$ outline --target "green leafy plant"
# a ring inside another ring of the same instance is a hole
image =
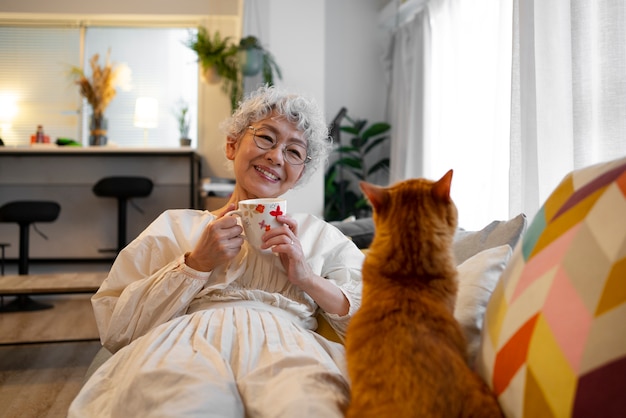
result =
[[[257,37],[249,35],[241,39],[239,44],[240,62],[242,66],[242,73],[246,76],[252,76],[257,74],[261,70],[264,83],[270,85],[274,84],[275,77],[282,80],[282,73],[280,68],[272,55],[268,50],[264,49]],[[261,62],[255,62],[258,58]]]
[[[329,221],[344,219],[352,215],[358,218],[370,215],[372,209],[358,186],[359,181],[371,181],[372,176],[382,170],[389,172],[389,157],[376,158],[377,152],[382,144],[389,140],[388,134],[391,128],[387,122],[378,122],[368,125],[368,121],[364,119],[358,119],[354,120],[345,115],[345,119],[351,124],[340,127],[340,131],[353,135],[344,145],[340,139],[334,152],[336,158],[328,167],[325,177],[325,205],[324,218]]]
[[[282,79],[282,73],[272,54],[264,48],[256,36],[248,36],[241,39],[238,44],[233,43],[230,37],[222,37],[218,31],[211,34],[202,26],[197,28],[197,33],[190,33],[185,45],[196,52],[204,74],[213,69],[219,78],[224,92],[229,95],[233,111],[243,96],[243,77],[255,75],[262,70],[263,82],[269,85],[273,85],[276,78]],[[255,73],[251,73],[252,69],[250,65],[258,57],[259,63],[252,66],[259,66]],[[209,75],[205,75],[205,79],[209,79]]]
[[[242,95],[242,81],[238,58],[238,46],[232,42],[230,37],[222,37],[218,31],[214,32],[212,36],[205,27],[199,26],[196,33],[191,32],[185,45],[196,52],[199,61],[204,71],[209,71],[213,69],[222,82],[223,91],[229,95],[231,103],[231,108],[235,108]]]
[[[189,106],[184,100],[180,100],[177,107],[174,112],[174,115],[177,121],[180,138],[189,138],[189,132],[191,121],[191,116],[189,113]]]
[[[226,37],[222,38],[218,30],[212,36],[205,27],[199,26],[195,34],[191,32],[186,43],[188,47],[196,52],[199,61],[204,68],[214,67],[220,76],[228,78],[235,78],[234,75],[237,71],[237,65],[236,61],[237,47],[230,42],[231,37]]]

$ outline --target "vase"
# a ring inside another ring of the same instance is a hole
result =
[[[102,115],[98,115],[92,114],[90,117],[90,129],[89,144],[93,146],[101,146],[107,144],[107,135],[108,122],[107,118]]]

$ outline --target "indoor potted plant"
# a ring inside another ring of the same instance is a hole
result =
[[[232,43],[230,37],[222,37],[218,31],[214,32],[212,36],[205,27],[199,26],[196,33],[191,33],[186,42],[186,46],[195,51],[202,69],[202,79],[209,84],[216,84],[222,82],[223,91],[230,95],[231,103],[231,107],[235,107],[240,98],[242,91],[242,86],[238,60],[238,48],[236,44]]]
[[[189,113],[189,107],[187,103],[182,99],[174,113],[177,121],[179,133],[179,141],[181,146],[187,146],[191,145],[191,139],[189,136],[189,132],[191,121],[191,116]]]
[[[218,30],[211,35],[206,28],[199,26],[196,33],[190,33],[186,45],[196,53],[202,68],[202,76],[204,81],[212,84],[220,82],[222,77],[231,80],[237,80],[236,72],[238,72],[236,59],[237,51],[237,47],[230,42],[230,37],[222,37]]]
[[[264,49],[257,37],[250,35],[241,39],[239,43],[239,61],[243,76],[255,76],[262,70],[263,82],[269,85],[273,85],[275,75],[278,79],[282,79],[282,73],[280,68],[272,55],[268,50]]]
[[[366,199],[358,186],[359,181],[371,181],[371,176],[381,170],[388,171],[389,167],[389,158],[385,156],[381,157],[378,151],[379,146],[389,140],[390,125],[385,122],[378,122],[370,124],[364,119],[352,119],[346,115],[346,110],[342,109],[339,113],[350,123],[339,127],[334,136],[335,145],[334,154],[335,159],[330,164],[325,175],[325,201],[324,218],[328,221],[342,220],[350,216],[361,218],[371,215],[371,209]],[[343,144],[338,131],[349,133],[353,136]],[[336,123],[341,123],[336,119]]]
[[[189,48],[195,51],[202,68],[202,79],[208,83],[216,83],[223,82],[223,91],[229,95],[232,109],[235,109],[243,94],[243,77],[256,75],[262,70],[263,82],[273,86],[275,78],[282,79],[282,73],[272,54],[263,48],[259,40],[254,36],[246,36],[237,44],[232,43],[230,37],[222,37],[217,31],[212,35],[203,27],[198,27],[197,33],[191,33],[186,43]]]

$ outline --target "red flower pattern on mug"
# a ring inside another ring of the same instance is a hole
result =
[[[258,204],[255,209],[256,211],[256,212],[260,213],[264,213],[265,209],[265,206],[261,204]]]
[[[277,205],[276,209],[272,211],[270,211],[270,215],[275,217],[285,214],[281,211],[280,206],[281,205]]]

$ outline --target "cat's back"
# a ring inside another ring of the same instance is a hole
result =
[[[466,344],[460,326],[453,316],[457,288],[455,263],[452,251],[452,243],[457,223],[457,210],[450,197],[451,171],[437,182],[421,179],[406,180],[388,188],[368,185],[362,186],[374,209],[375,235],[363,265],[363,294],[361,307],[350,322],[346,338],[346,351],[349,373],[352,384],[352,400],[347,417],[393,416],[398,417],[437,417],[456,416],[499,417],[499,409],[482,383],[468,367],[465,361]]]

